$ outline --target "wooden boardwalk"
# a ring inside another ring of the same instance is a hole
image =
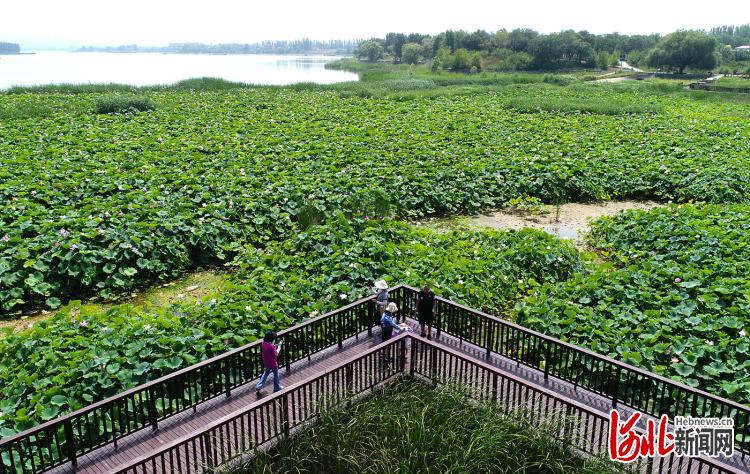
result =
[[[233,390],[230,397],[221,396],[200,405],[194,410],[189,410],[160,422],[157,430],[145,429],[135,433],[119,441],[116,446],[105,446],[79,458],[78,468],[74,470],[70,465],[64,465],[52,471],[59,473],[106,473],[115,471],[135,459],[144,456],[202,429],[211,423],[240,410],[246,409],[264,399],[256,397],[254,381]],[[573,400],[602,413],[608,413],[612,406],[611,400],[584,389],[580,389],[571,383],[552,378],[545,380],[543,372],[526,367],[495,353],[488,357],[485,350],[444,333],[437,339],[433,330],[433,341],[490,365],[509,375],[523,379],[531,384]],[[292,364],[290,373],[280,368],[282,384],[288,386],[315,376],[378,345],[380,341],[380,330],[375,328],[370,336],[366,331],[344,342],[341,349],[335,346],[313,355],[310,361],[305,360]],[[750,472],[750,465],[747,460],[737,460],[746,472]],[[272,393],[273,384],[269,379],[262,394]],[[598,432],[593,427],[590,435],[599,437],[607,434]],[[419,329],[415,321],[408,320],[414,332]],[[622,414],[627,414],[629,410],[618,407]]]

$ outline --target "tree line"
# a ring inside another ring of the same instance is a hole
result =
[[[324,54],[352,54],[361,42],[356,40],[343,40],[321,41],[304,38],[296,41],[268,41],[245,44],[240,43],[224,44],[184,43],[172,43],[166,46],[152,47],[144,47],[133,44],[110,47],[98,47],[88,46],[80,48],[77,52],[113,52],[134,53],[145,52],[172,53],[207,54],[311,54],[315,53]]]
[[[648,66],[682,72],[687,68],[709,70],[721,64],[729,64],[734,61],[745,61],[744,52],[733,50],[739,44],[750,44],[750,24],[736,27],[718,27],[707,31],[678,31],[662,37],[658,34],[644,35],[626,35],[615,33],[598,35],[583,31],[566,30],[556,33],[542,34],[530,29],[501,30],[493,33],[482,30],[471,32],[460,30],[449,30],[436,35],[389,33],[383,38],[375,38],[365,41],[357,47],[356,55],[362,60],[377,61],[386,58],[398,63],[416,64],[425,61],[430,63],[433,70],[548,70],[582,68],[602,68],[619,65],[620,59],[625,58],[632,66]]]
[[[0,42],[0,54],[16,54],[20,53],[20,45],[16,43],[4,42]]]

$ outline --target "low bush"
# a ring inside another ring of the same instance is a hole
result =
[[[139,95],[107,95],[97,100],[95,108],[96,113],[103,114],[138,112],[148,111],[156,109],[156,105],[150,97]]]

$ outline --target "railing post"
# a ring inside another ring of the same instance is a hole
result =
[[[285,438],[289,440],[290,431],[289,412],[288,393],[285,393],[282,397],[282,430]]]
[[[414,377],[416,362],[417,352],[415,348],[415,339],[409,337],[410,343],[410,367],[409,376]],[[418,345],[419,343],[417,340],[416,344]]]
[[[337,328],[338,346],[339,350],[341,350],[343,346],[343,312],[339,312],[337,315]]]
[[[406,338],[402,338],[400,342],[400,372],[404,372],[406,367]]]
[[[201,438],[201,442],[203,443],[204,459],[204,463],[205,467],[209,468],[213,468],[215,466],[213,453],[212,446],[210,440],[210,432],[205,432]]]
[[[437,302],[439,303],[436,307],[437,311],[436,312],[436,322],[435,320],[436,326],[436,337],[439,338],[441,334],[442,322],[442,316],[445,303],[441,302]]]
[[[551,345],[549,340],[544,340],[545,348],[545,359],[544,380],[548,380],[549,374],[549,368],[551,360],[551,351],[550,349]]]
[[[367,329],[368,333],[368,337],[372,337],[372,329],[374,325],[374,317],[373,313],[375,304],[374,305],[374,300],[370,300],[366,307]]]
[[[345,369],[346,385],[347,393],[349,394],[353,393],[353,366],[352,364],[348,364]]]
[[[498,374],[495,372],[493,372],[493,380],[491,390],[492,388],[492,397],[491,402],[493,403],[497,403],[498,398]]]
[[[225,394],[228,399],[231,395],[231,360],[227,357],[224,361],[224,365],[225,387]]]
[[[622,367],[618,366],[616,371],[614,384],[613,388],[612,403],[612,407],[615,408],[617,407],[619,393],[619,389],[621,374],[621,368]]]
[[[75,444],[75,440],[73,432],[72,423],[71,419],[67,419],[64,423],[64,432],[66,443],[66,448],[67,454],[73,468],[76,468],[78,464]],[[9,451],[9,455],[12,456],[12,452]],[[2,459],[0,459],[0,463],[3,463]]]
[[[437,351],[435,346],[430,346],[430,355],[431,359],[430,364],[430,377],[434,384],[437,384],[436,376],[437,370]]]
[[[565,412],[564,428],[563,433],[563,442],[566,447],[570,446],[571,442],[572,432],[572,416],[571,411],[572,405],[567,404]]]
[[[486,358],[489,359],[491,356],[491,351],[493,343],[493,337],[494,322],[491,320],[487,320],[488,327],[487,336]]]
[[[286,344],[285,353],[285,369],[288,374],[291,369],[291,356],[290,356],[292,348],[291,349],[292,341],[296,338],[292,337],[292,332],[286,334],[283,340]]]
[[[148,391],[148,403],[149,419],[152,426],[153,430],[158,430],[158,414],[156,408],[156,391],[154,387]]]

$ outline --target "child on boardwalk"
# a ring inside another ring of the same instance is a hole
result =
[[[278,369],[278,355],[281,344],[277,347],[274,343],[277,337],[277,333],[273,331],[267,331],[261,344],[261,356],[264,368],[264,371],[259,382],[256,387],[256,393],[259,397],[261,390],[265,384],[270,374],[273,373],[274,377],[274,392],[280,391],[283,387],[280,384]]]
[[[393,330],[396,330],[398,334],[402,331],[401,327],[396,323],[394,315],[398,310],[396,303],[390,302],[380,320],[382,339],[383,343],[388,340],[392,337]]]

